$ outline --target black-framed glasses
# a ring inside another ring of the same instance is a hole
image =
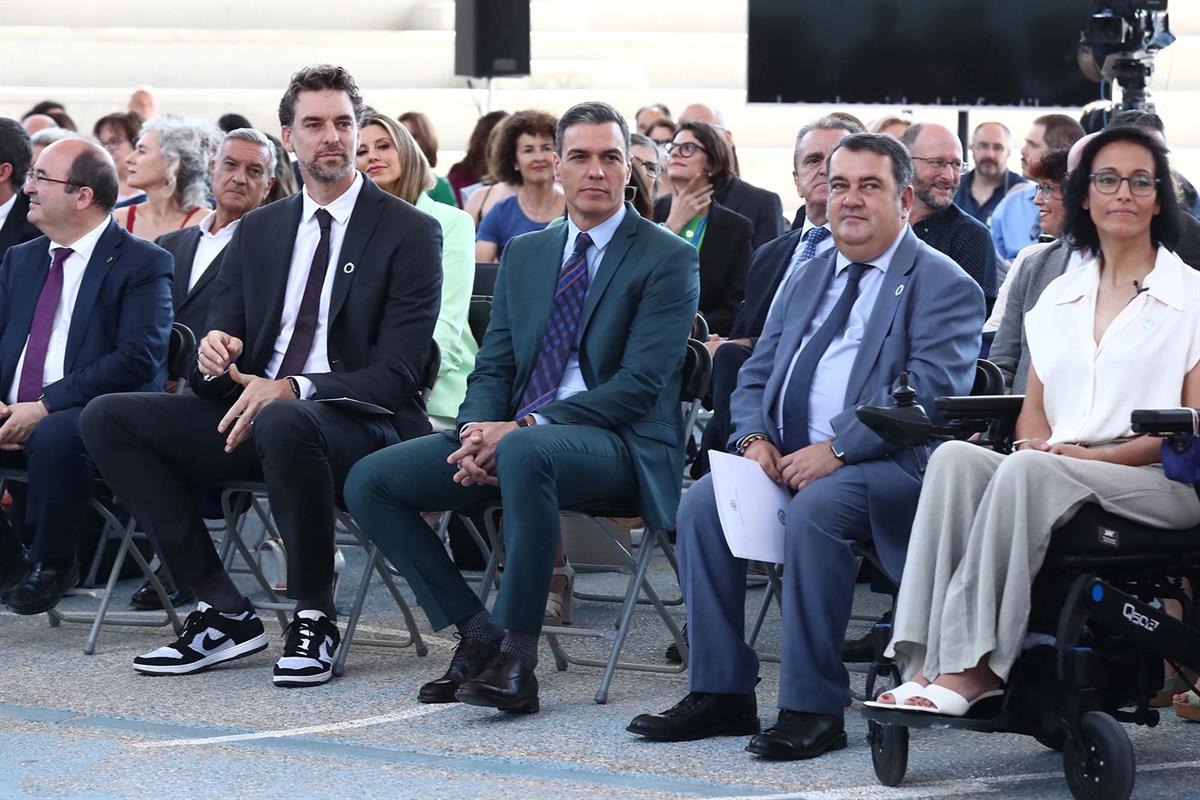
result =
[[[1115,172],[1106,172],[1089,174],[1089,179],[1098,192],[1109,195],[1118,193],[1122,182],[1128,182],[1132,195],[1144,197],[1155,195],[1160,179],[1147,174],[1137,174],[1130,176],[1122,176]]]
[[[26,173],[24,183],[28,183],[32,182],[36,188],[40,188],[40,184],[45,182],[56,183],[66,185],[74,185],[70,181],[50,178],[46,176],[36,174],[32,169]]]
[[[643,170],[650,178],[656,178],[662,173],[662,166],[656,162],[648,162],[636,156],[631,156],[631,162]]]
[[[665,146],[669,155],[678,155],[683,158],[690,158],[698,151],[708,153],[707,149],[703,146],[694,142],[673,142]]]
[[[911,156],[913,160],[926,162],[934,171],[940,172],[948,166],[956,173],[960,173],[965,166],[965,162],[958,160],[946,160],[942,159]]]
[[[1061,186],[1055,183],[1039,183],[1035,185],[1035,196],[1041,196],[1046,198],[1055,197],[1062,198],[1062,190]]]

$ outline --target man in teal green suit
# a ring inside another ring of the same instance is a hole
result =
[[[699,299],[698,263],[694,248],[640,216],[622,199],[629,176],[629,132],[622,116],[605,103],[584,103],[571,108],[558,123],[556,168],[566,196],[567,223],[518,237],[505,248],[497,282],[491,320],[459,411],[456,433],[436,434],[389,447],[359,461],[346,482],[345,497],[359,525],[405,577],[436,630],[454,624],[461,638],[445,676],[424,685],[417,696],[423,702],[463,702],[515,711],[537,712],[537,645],[558,542],[559,508],[602,499],[638,498],[647,527],[672,527],[680,495],[684,439],[679,397],[686,342]],[[506,572],[491,616],[481,604],[419,512],[464,509],[499,497],[505,512]]]

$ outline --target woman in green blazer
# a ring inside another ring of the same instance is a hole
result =
[[[475,264],[474,259],[475,231],[470,215],[453,206],[435,201],[426,193],[434,184],[433,172],[413,137],[402,125],[385,115],[377,114],[367,119],[361,128],[356,165],[382,189],[414,205],[437,220],[442,228],[442,278],[441,306],[433,337],[441,350],[441,362],[436,385],[428,401],[428,411],[434,430],[453,429],[455,416],[465,396],[467,376],[473,371],[477,346],[468,324],[468,312],[474,279]]]

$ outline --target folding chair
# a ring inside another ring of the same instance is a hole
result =
[[[635,554],[624,546],[603,525],[595,524],[594,529],[610,544],[622,563],[615,567],[608,565],[575,565],[590,571],[613,571],[630,575],[617,619],[612,629],[592,629],[573,626],[547,626],[542,629],[552,650],[558,671],[565,670],[570,665],[601,667],[604,671],[594,699],[599,704],[606,704],[611,683],[617,669],[657,673],[679,673],[687,668],[687,645],[668,608],[646,577],[655,549],[660,548],[677,574],[675,553],[666,530],[646,529]],[[670,632],[683,657],[681,665],[668,665],[621,661],[620,657],[639,598],[643,592]],[[701,397],[708,387],[712,360],[702,342],[689,339],[680,399],[687,409],[684,415],[685,434],[689,435],[699,410]],[[481,586],[481,599],[485,601],[492,586],[503,550],[502,534],[497,523],[500,506],[490,506],[485,516],[492,552]],[[563,509],[567,513],[593,520],[597,517],[639,517],[642,512],[635,501],[623,499]],[[559,641],[559,636],[579,636],[606,640],[611,643],[608,658],[602,661],[569,654]]]

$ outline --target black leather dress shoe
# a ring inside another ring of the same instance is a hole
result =
[[[22,548],[0,567],[0,603],[7,603],[8,598],[17,585],[24,579],[32,567],[32,563],[26,551]]]
[[[512,712],[535,713],[539,711],[538,685],[534,671],[527,668],[511,653],[497,652],[477,676],[462,683],[455,693],[455,697],[458,701],[472,705],[495,708]]]
[[[455,648],[450,664],[446,672],[441,678],[424,684],[418,692],[418,701],[424,703],[448,703],[457,702],[455,695],[461,684],[477,676],[498,651],[498,644],[475,639],[463,638]]]
[[[163,609],[161,601],[147,579],[131,596],[129,606],[137,610],[152,611]],[[164,570],[160,569],[155,573],[167,592],[171,604],[176,607],[191,604],[197,600],[191,589],[174,587]]]
[[[752,737],[747,747],[747,751],[771,760],[795,760],[812,758],[827,752],[845,748],[847,744],[843,717],[785,710],[781,710],[775,725]]]
[[[875,661],[875,643],[876,633],[875,628],[881,625],[888,626],[888,633],[885,637],[885,641],[890,641],[891,612],[887,611],[872,629],[867,631],[863,636],[856,639],[846,640],[843,644],[841,652],[841,659],[843,663],[871,663]]]
[[[726,694],[689,692],[678,704],[660,714],[641,714],[626,727],[627,731],[658,741],[689,741],[718,736],[756,734],[760,729],[755,694]]]
[[[671,663],[682,663],[682,658],[679,651],[678,646],[675,641],[671,641],[668,645],[665,651],[665,659]],[[688,638],[686,622],[681,629],[682,637],[685,643],[691,644]]]
[[[68,565],[51,565],[39,562],[33,564],[28,574],[12,591],[8,599],[8,606],[15,614],[32,615],[47,612],[55,607],[67,591],[77,585],[80,577],[78,564],[72,560]]]

